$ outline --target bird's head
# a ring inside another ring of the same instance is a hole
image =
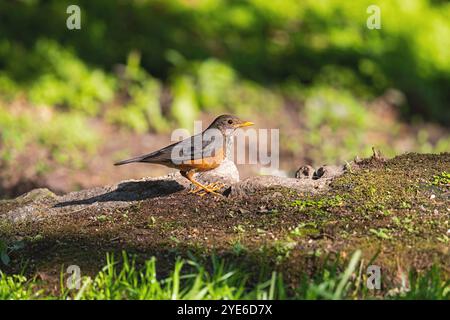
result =
[[[245,127],[253,125],[255,123],[248,121],[244,121],[235,116],[231,115],[222,115],[218,117],[217,117],[208,128],[209,129],[214,128],[219,130],[222,132],[232,132],[236,129]]]

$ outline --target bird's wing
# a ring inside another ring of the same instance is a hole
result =
[[[209,134],[198,134],[168,146],[142,157],[140,161],[143,162],[151,162],[166,161],[170,159],[173,163],[181,163],[185,161],[192,160],[201,159],[201,158],[214,156],[219,149],[222,148],[224,143],[222,135],[208,135]]]

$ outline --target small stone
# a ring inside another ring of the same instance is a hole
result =
[[[278,192],[274,192],[272,196],[272,198],[283,197],[282,193]]]
[[[270,211],[266,208],[268,207],[262,206],[260,207],[259,208],[258,214],[259,213],[266,213]]]
[[[436,197],[433,193],[430,197],[431,200],[435,199],[435,197]]]
[[[240,208],[238,209],[239,213],[243,214],[247,214],[251,212],[250,211],[242,208]]]
[[[300,179],[308,179],[312,178],[314,171],[315,171],[313,167],[308,165],[303,165],[305,166],[302,166],[297,170],[295,174],[295,178]]]

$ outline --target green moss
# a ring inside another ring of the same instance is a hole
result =
[[[342,197],[338,195],[335,196],[331,198],[311,199],[307,199],[305,200],[301,199],[291,202],[291,206],[296,207],[300,210],[311,207],[314,208],[320,209],[324,209],[343,205],[344,203]]]
[[[301,237],[318,236],[320,235],[320,231],[318,227],[318,224],[314,222],[309,222],[305,223],[301,223],[295,227],[295,228],[290,231],[289,235],[293,237]]]
[[[445,186],[450,187],[450,173],[446,171],[443,172],[439,174],[435,175],[434,175],[431,184],[437,186]]]

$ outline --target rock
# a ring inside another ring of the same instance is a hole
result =
[[[9,205],[0,210],[0,217],[15,222],[26,220],[36,221],[44,219],[49,216],[70,214],[87,209],[102,211],[134,206],[138,201],[166,197],[191,187],[193,185],[178,172],[163,177],[124,181],[112,186],[99,187],[66,194],[62,196],[57,196],[47,189],[37,189],[18,198],[9,201]],[[315,178],[305,179],[287,178],[276,176],[258,176],[239,181],[239,173],[233,161],[226,160],[220,167],[210,171],[196,174],[194,178],[204,184],[215,182],[221,182],[225,185],[222,189],[227,196],[246,196],[261,190],[274,187],[282,187],[292,189],[300,192],[312,194],[327,190],[330,180],[343,172],[339,167],[325,166],[316,171]],[[313,171],[312,167],[307,167],[303,172],[307,171],[308,176]],[[280,191],[275,191],[271,196],[281,196]]]
[[[345,170],[345,166],[337,166],[325,165],[321,167],[316,170],[311,166],[307,165],[303,165],[296,171],[295,176],[296,179],[312,179],[316,180],[322,178],[332,178],[337,176],[343,174]]]
[[[1,218],[5,218],[14,222],[26,220],[31,220],[35,221],[45,219],[47,215],[68,214],[86,209],[95,206],[105,209],[121,208],[130,206],[141,200],[167,196],[191,187],[191,183],[178,172],[163,177],[151,178],[144,178],[140,180],[130,180],[121,182],[117,185],[88,189],[76,192],[72,192],[62,196],[57,196],[47,189],[36,189],[11,201],[15,204],[12,209],[0,215]],[[239,180],[239,174],[236,166],[232,161],[226,160],[217,168],[213,170],[195,175],[195,179],[202,183],[206,184],[212,182],[222,182],[228,187]]]
[[[314,179],[308,179],[286,178],[275,176],[261,176],[248,178],[232,185],[230,196],[248,196],[258,191],[270,188],[285,188],[292,189],[296,191],[304,193],[315,194],[327,190],[330,182],[334,176],[330,175],[322,178]]]
[[[313,167],[308,165],[303,165],[297,170],[295,174],[295,178],[300,179],[312,179],[314,172],[315,171]]]
[[[261,167],[258,173],[260,175],[270,175],[284,177],[288,177],[288,173],[286,171],[279,169],[267,167]]]
[[[324,165],[315,171],[312,178],[314,179],[327,178],[332,178],[340,175],[344,173],[346,167],[342,166],[338,166]]]
[[[39,189],[35,189],[16,198],[17,201],[33,201],[41,199],[48,197],[53,198],[57,196],[47,188],[37,188]]]
[[[7,204],[11,207],[12,206],[16,206],[25,204],[30,202],[37,201],[41,201],[47,199],[52,199],[58,197],[52,192],[46,188],[39,188],[32,190],[19,196],[14,199],[8,199],[0,200],[0,204]]]
[[[169,196],[172,194],[193,187],[189,181],[176,172],[162,177],[124,181],[112,186],[99,187],[66,194],[62,196],[57,196],[47,189],[36,189],[13,200],[8,200],[9,206],[0,211],[0,217],[15,222],[27,220],[38,221],[54,215],[70,214],[87,209],[99,208],[98,210],[108,210],[127,207],[135,205],[138,201]],[[240,181],[238,169],[232,161],[226,160],[216,169],[206,172],[196,174],[194,178],[204,184],[215,182],[221,182],[225,185],[222,189],[226,195],[233,197],[247,195],[272,187],[284,187],[311,194],[326,190],[330,180],[334,177],[343,172],[336,167],[329,166],[320,168],[315,174],[315,178],[305,179],[287,178],[276,176],[257,176]],[[300,172],[305,177],[311,177],[312,167],[305,166]],[[273,194],[280,195],[279,191]]]
[[[235,164],[231,160],[225,159],[220,166],[213,170],[200,173],[196,174],[195,179],[202,183],[221,182],[225,184],[230,185],[239,181],[240,177],[239,176],[239,172]]]

